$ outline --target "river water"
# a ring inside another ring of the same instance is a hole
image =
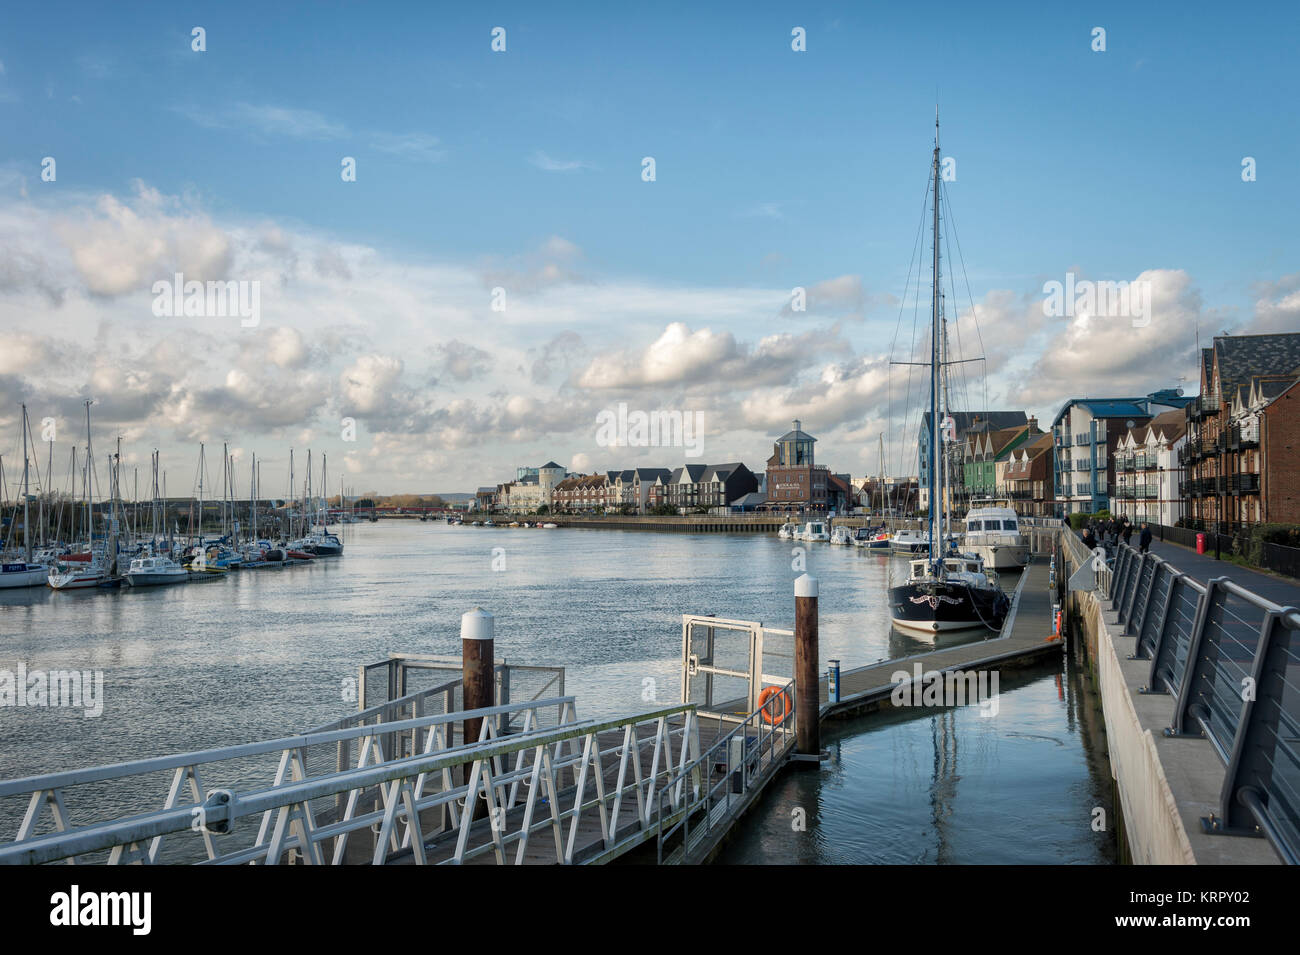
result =
[[[820,632],[822,660],[838,657],[845,668],[933,648],[889,626],[886,594],[892,558],[856,549],[781,541],[773,536],[455,527],[434,523],[392,521],[347,528],[345,556],[301,566],[237,572],[217,580],[172,587],[55,593],[47,588],[0,592],[0,670],[97,669],[104,679],[102,716],[66,708],[0,707],[0,779],[287,735],[344,716],[356,708],[341,692],[361,664],[378,662],[391,652],[460,655],[459,615],[478,605],[496,614],[496,654],[514,663],[563,666],[580,716],[611,716],[645,709],[648,684],[662,703],[679,700],[682,613],[703,613],[792,627],[794,578],[805,569],[821,579]],[[823,738],[835,757],[821,772],[788,774],[726,849],[726,861],[1106,862],[1105,844],[1078,814],[1106,802],[1107,775],[1080,714],[1087,705],[1084,690],[1054,665],[1003,678],[1001,715],[985,720],[976,708],[830,724]],[[811,822],[802,833],[791,829],[791,809],[803,807]],[[0,812],[0,838],[13,838],[11,812]]]

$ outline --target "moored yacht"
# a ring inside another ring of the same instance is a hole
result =
[[[949,420],[947,395],[947,336],[940,289],[940,207],[942,193],[937,115],[931,186],[933,243],[932,300],[929,355],[929,405],[926,426],[929,512],[926,519],[925,556],[909,561],[909,574],[904,583],[890,587],[892,623],[902,629],[930,635],[943,631],[985,627],[996,632],[1001,630],[1011,604],[994,573],[985,570],[983,560],[977,555],[958,555],[952,545],[944,486],[948,468]],[[908,544],[918,551],[921,545],[909,534]],[[894,547],[898,550],[901,533],[895,535]]]
[[[1027,538],[1019,529],[1019,517],[1013,509],[1000,502],[979,503],[966,514],[966,530],[963,540],[963,550],[976,554],[982,558],[986,566],[994,570],[1024,568],[1029,560],[1029,543]]]
[[[1000,632],[1009,608],[1009,600],[1001,588],[996,574],[986,570],[981,558],[971,555],[955,555],[933,562],[928,557],[909,562],[910,572],[907,584],[891,588],[892,622],[899,628],[930,634],[942,631],[983,627]]]
[[[47,579],[48,586],[56,590],[67,590],[97,587],[107,579],[107,574],[102,564],[97,559],[85,562],[58,563],[48,570]]]
[[[778,538],[790,540],[796,539],[800,529],[800,525],[796,523],[784,523],[778,531]]]
[[[906,554],[929,553],[929,537],[919,530],[903,529],[894,533],[889,541],[890,549],[896,553]]]
[[[818,521],[812,521],[804,524],[801,531],[799,531],[796,539],[807,542],[827,542],[831,539],[824,522]]]
[[[169,557],[158,555],[141,555],[131,560],[126,576],[127,582],[134,587],[162,585],[187,582],[188,578],[187,570]]]
[[[46,584],[48,579],[50,568],[44,564],[37,562],[19,561],[17,562],[0,564],[0,589],[42,586]]]
[[[858,528],[854,534],[852,542],[854,546],[876,550],[889,550],[891,543],[890,535],[887,530],[882,527],[877,529],[865,528]]]

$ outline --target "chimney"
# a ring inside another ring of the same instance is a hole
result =
[[[1031,433],[1038,430],[1038,419],[1034,416],[1030,416],[1028,420],[1028,426]]]

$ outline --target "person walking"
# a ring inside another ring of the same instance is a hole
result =
[[[1152,533],[1147,523],[1143,522],[1141,526],[1141,531],[1139,539],[1140,553],[1145,555],[1148,551],[1152,540]]]
[[[1131,538],[1133,531],[1133,524],[1126,517],[1123,522],[1122,538],[1125,545],[1130,545]]]
[[[1082,537],[1082,542],[1090,551],[1096,548],[1097,544],[1097,539],[1093,531],[1092,525],[1090,524],[1085,527]]]

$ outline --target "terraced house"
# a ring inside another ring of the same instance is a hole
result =
[[[948,417],[952,419],[952,429],[948,443],[947,464],[944,484],[952,493],[951,504],[958,504],[964,496],[964,449],[970,435],[1023,426],[1029,421],[1025,411],[984,411],[972,412],[950,411]],[[916,502],[921,510],[928,510],[928,488],[930,461],[929,430],[929,411],[922,413],[918,438],[918,468],[919,496]]]
[[[700,508],[725,507],[740,498],[757,490],[758,484],[756,477],[742,462],[715,465],[688,464],[676,469],[656,483],[650,494],[650,506],[663,505],[672,506],[684,513]]]
[[[998,497],[1008,498],[1019,514],[1030,516],[1050,516],[1054,513],[1053,460],[1053,440],[1051,434],[1041,434],[1012,450],[1003,464],[998,464],[1001,470]]]
[[[604,509],[605,504],[607,477],[603,473],[594,475],[574,475],[560,482],[556,487],[554,493],[554,505],[557,510],[572,513],[590,513]]]
[[[1022,425],[988,431],[969,431],[962,451],[962,482],[958,490],[956,505],[968,509],[975,499],[999,496],[1000,490],[998,476],[999,464],[1005,465],[1014,451],[1043,433],[1037,427],[1037,419],[1031,417]]]
[[[1187,413],[1187,440],[1181,456],[1186,475],[1183,489],[1188,519],[1195,526],[1229,531],[1235,525],[1258,523],[1300,523],[1300,388],[1300,333],[1217,336],[1201,355],[1201,395]]]
[[[1136,523],[1147,522],[1173,526],[1183,517],[1182,491],[1183,469],[1180,461],[1186,441],[1187,415],[1185,409],[1162,412],[1146,424],[1125,431],[1115,447],[1113,467],[1115,482],[1110,508],[1111,514],[1127,516]]]
[[[1122,435],[1128,430],[1145,424],[1163,412],[1184,408],[1195,400],[1182,396],[1178,390],[1165,389],[1140,397],[1093,398],[1072,399],[1061,408],[1053,422],[1054,449],[1054,492],[1058,516],[1076,512],[1092,513],[1108,508],[1115,482],[1114,451]]]

